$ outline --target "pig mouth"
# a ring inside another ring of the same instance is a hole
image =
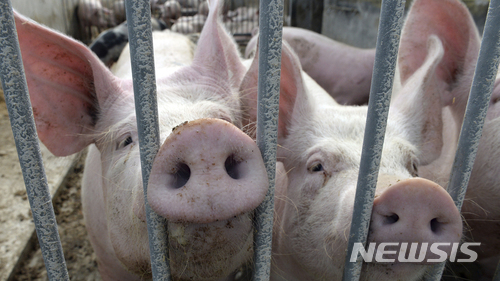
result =
[[[169,222],[167,227],[169,232],[169,240],[170,260],[173,276],[183,279],[198,280],[213,280],[227,276],[236,270],[243,264],[251,259],[253,252],[253,235],[252,220],[250,212],[227,220],[204,224],[180,223]]]

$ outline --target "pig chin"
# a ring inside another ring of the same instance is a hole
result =
[[[169,237],[170,263],[173,276],[181,280],[215,280],[226,277],[239,268],[242,264],[251,259],[253,251],[253,232],[251,216],[247,213],[227,220],[204,224],[178,223],[168,222]]]

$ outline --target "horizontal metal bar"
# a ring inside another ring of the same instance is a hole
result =
[[[170,273],[168,253],[168,244],[167,223],[166,219],[158,215],[151,209],[147,199],[147,188],[150,174],[154,160],[160,146],[157,99],[156,96],[155,71],[152,39],[151,16],[151,10],[149,1],[139,0],[125,0],[126,14],[128,24],[130,51],[132,67],[134,96],[138,128],[143,185],[150,251],[153,280],[170,280]]]
[[[350,262],[354,244],[355,242],[366,244],[373,203],[380,163],[385,133],[395,71],[401,30],[403,22],[404,0],[383,0],[381,9],[375,59],[364,138],[353,213],[343,276],[343,280],[359,280],[362,266],[362,259],[358,252],[356,262]]]
[[[12,8],[10,0],[1,0],[0,5],[0,76],[13,133],[27,193],[33,216],[37,235],[49,280],[69,280],[68,274],[59,235],[50,193],[41,155],[35,123],[27,86]]]

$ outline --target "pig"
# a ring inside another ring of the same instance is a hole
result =
[[[149,3],[150,1],[150,6],[153,7],[159,6],[164,4],[165,2],[165,0],[150,0]]]
[[[106,66],[110,66],[117,61],[122,51],[128,42],[128,28],[126,20],[119,25],[113,28],[104,31],[100,33],[98,37],[88,46],[99,58]],[[152,30],[160,31],[166,29],[166,25],[162,22],[152,17]]]
[[[110,66],[117,61],[123,49],[128,43],[128,31],[127,22],[122,22],[121,24],[111,29],[106,30],[101,33],[89,46],[89,47],[99,58],[106,66]]]
[[[259,20],[259,9],[256,7],[239,7],[234,10],[228,12],[228,18],[230,18],[232,22],[233,21],[240,21],[238,22],[245,21],[253,21],[258,22]]]
[[[170,27],[172,23],[176,20],[181,17],[181,8],[180,4],[176,1],[171,0],[166,2],[161,6],[160,7],[160,17],[162,21],[166,23],[168,27]]]
[[[114,26],[116,25],[114,17],[113,11],[102,6],[101,0],[78,0],[78,9],[77,13],[80,25],[82,28],[86,28],[94,26],[100,29],[103,29]]]
[[[195,50],[192,42],[186,36],[167,31],[153,33],[157,91],[160,147],[154,161],[147,189],[147,199],[152,210],[164,218],[169,234],[169,258],[173,280],[224,280],[232,277],[235,271],[253,257],[253,211],[263,200],[268,188],[267,174],[258,148],[253,140],[241,130],[243,109],[240,104],[239,85],[246,71],[234,41],[224,29],[219,19],[220,1],[211,1],[209,18]],[[140,166],[140,162],[129,48],[125,49],[112,72],[83,44],[38,24],[16,13],[15,20],[39,138],[57,156],[69,155],[88,147],[82,186],[83,213],[91,244],[97,256],[99,271],[104,280],[143,280],[152,278],[144,207],[145,203]]]
[[[429,0],[420,0],[413,4],[415,12],[408,17],[408,23],[405,27],[412,37],[402,38],[401,46],[415,46],[411,49],[407,48],[398,55],[413,63],[400,63],[400,77],[406,76],[405,71],[415,66],[425,55],[423,50],[428,36],[437,35],[444,43],[446,47],[446,53],[442,63],[442,70],[436,74],[448,84],[436,90],[445,94],[446,107],[442,110],[443,133],[443,147],[437,160],[420,168],[421,176],[437,182],[446,187],[449,180],[457,147],[459,136],[480,47],[480,36],[471,14],[464,4],[456,0],[433,1]],[[500,182],[500,167],[496,164],[500,158],[500,108],[498,103],[500,95],[500,75],[497,74],[478,149],[461,212],[467,226],[464,235],[468,241],[482,243],[479,247],[474,248],[478,255],[478,264],[481,268],[484,277],[491,278],[500,259],[500,222],[500,215],[498,183]]]
[[[180,0],[179,2],[182,7],[185,8],[194,8],[198,7],[198,6],[201,1],[199,0]]]
[[[196,14],[193,16],[184,16],[178,19],[174,25],[172,25],[171,30],[175,32],[186,34],[195,33],[197,33],[201,31],[205,23],[207,17],[201,14]]]
[[[198,7],[198,14],[199,14],[203,15],[208,16],[208,2],[206,1],[204,1],[200,3]],[[225,12],[225,10],[227,9],[223,8],[223,17]],[[223,6],[226,7],[226,5]]]
[[[125,21],[126,19],[126,13],[124,0],[118,0],[113,3],[112,9],[115,19],[115,23],[118,24],[119,24]]]
[[[157,18],[161,16],[161,11],[163,3],[163,1],[155,0],[151,0],[149,1],[150,5],[151,13],[152,17],[157,17]]]
[[[259,22],[257,21],[226,21],[224,23],[228,30],[229,30],[234,34],[239,34],[237,33],[246,34],[251,34],[254,29],[259,27],[258,26]]]
[[[284,40],[281,64],[281,83],[278,128],[278,149],[277,182],[275,196],[275,219],[273,229],[271,280],[341,280],[343,272],[351,221],[368,106],[347,106],[338,104],[332,97],[301,69],[300,60]],[[397,242],[460,243],[463,228],[460,213],[446,190],[435,182],[419,177],[419,168],[436,160],[442,147],[442,98],[434,87],[445,83],[435,73],[441,73],[440,63],[444,60],[445,47],[437,36],[432,36],[427,40],[425,57],[412,63],[421,64],[400,78],[402,84],[390,107],[384,145],[382,153],[367,243]],[[420,280],[430,266],[424,263],[374,263],[364,263],[361,274],[361,280]],[[256,97],[255,83],[258,71],[258,51],[240,87],[244,105],[250,108],[247,123],[252,124],[256,119],[255,101]],[[414,65],[401,58],[400,64]],[[404,31],[402,37],[413,36]],[[443,250],[449,255],[451,251],[449,247]],[[428,250],[425,258],[430,258],[432,254]]]
[[[227,16],[224,21],[224,23],[229,30],[234,34],[240,33],[245,34],[251,34],[254,29],[258,28],[259,20],[259,12],[258,8],[254,7],[239,7],[232,11],[228,11]]]
[[[151,20],[151,26],[153,31],[161,31],[167,29],[168,27],[167,25],[163,20],[152,17]]]
[[[198,11],[196,15],[190,16],[183,16],[177,19],[171,28],[172,31],[180,33],[187,34],[199,33],[202,29],[205,22],[207,18],[208,12],[208,1],[202,1],[198,6]],[[225,13],[224,7],[222,11],[224,18],[224,11]],[[226,5],[223,6],[226,7]]]
[[[302,69],[332,96],[339,104],[350,105],[360,105],[367,104],[369,96],[375,55],[375,49],[363,49],[354,47],[331,39],[315,32],[300,28],[294,27],[283,27],[283,38],[293,49],[298,56],[301,62]],[[246,48],[245,55],[246,58],[250,58],[254,55],[257,37],[253,37],[249,42]]]

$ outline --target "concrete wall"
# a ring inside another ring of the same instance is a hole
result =
[[[321,34],[322,24],[322,19],[324,7],[324,0],[293,0],[289,6],[292,12],[291,17],[291,26],[299,27],[314,31]],[[285,9],[287,6],[285,4]]]
[[[325,0],[324,5],[323,17],[322,34],[323,34],[335,40],[359,47],[366,48],[375,47],[376,43],[380,9],[379,6],[369,2],[342,0]]]
[[[363,48],[372,48],[376,46],[376,41],[379,22],[379,17],[381,0],[324,0],[323,20],[321,33],[335,40],[340,41],[355,46]],[[489,0],[465,0],[463,1],[468,6],[481,33],[483,29]],[[406,0],[406,10],[407,12],[412,1]]]

